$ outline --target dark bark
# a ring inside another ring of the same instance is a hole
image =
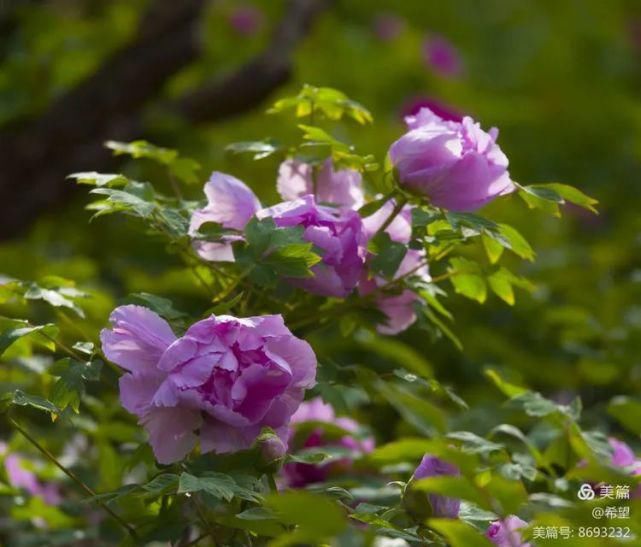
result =
[[[74,186],[64,178],[72,172],[87,170],[106,170],[113,167],[113,159],[102,143],[107,139],[132,140],[144,136],[140,110],[156,98],[164,83],[178,71],[193,61],[199,54],[197,27],[205,0],[154,0],[132,40],[108,58],[96,72],[55,101],[39,118],[0,128],[0,240],[20,235],[40,214],[48,212],[64,203],[74,191]],[[292,55],[297,44],[304,38],[315,18],[328,4],[330,0],[290,0],[266,50],[233,72],[217,79],[168,106],[191,123],[214,122],[243,112],[256,106],[289,78],[292,68]]]
[[[142,107],[172,75],[192,61],[199,53],[196,28],[205,0],[155,0],[148,11],[142,18],[137,32],[132,41],[110,56],[95,73],[55,101],[41,117],[18,125],[14,123],[0,130],[0,203],[2,207],[0,218],[0,240],[17,235],[39,215],[64,200],[72,190],[72,185],[64,177],[73,171],[100,168],[108,162],[109,156],[101,144],[108,138],[129,138],[137,128],[130,120],[137,119],[137,114]]]

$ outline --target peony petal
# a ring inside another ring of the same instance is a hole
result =
[[[202,427],[200,436],[202,453],[213,452],[218,454],[231,453],[250,448],[260,433],[261,429],[261,425],[254,425],[247,427],[233,427],[226,424],[209,419],[206,419]]]
[[[158,463],[169,464],[182,460],[194,447],[197,440],[194,430],[200,427],[202,420],[198,411],[177,407],[171,408],[153,408],[140,420],[149,434],[149,440]]]
[[[279,358],[283,360],[290,368],[292,375],[291,383],[292,387],[297,387],[309,389],[315,385],[317,362],[316,357],[312,348],[307,342],[290,335],[272,338],[265,343],[265,351],[267,356],[275,360]]]
[[[267,365],[255,364],[245,368],[232,387],[232,398],[240,403],[235,405],[234,410],[248,419],[250,423],[255,423],[263,419],[273,401],[283,393],[291,383],[292,377],[291,373],[275,363],[271,363]]]
[[[119,380],[120,398],[122,406],[131,413],[140,417],[147,413],[155,395],[163,381],[164,375],[156,371],[147,371],[124,374]]]
[[[113,325],[113,329],[103,329],[100,335],[103,352],[109,360],[130,371],[139,371],[155,367],[164,351],[176,338],[168,323],[155,313],[144,307],[133,305],[128,305],[115,308],[110,317],[110,321]]]
[[[281,163],[278,170],[277,187],[277,191],[283,199],[287,201],[294,200],[306,194],[312,193],[312,169],[310,164],[290,159]]]
[[[225,227],[239,230],[243,230],[247,223],[262,206],[253,191],[240,180],[230,175],[219,172],[214,172],[205,186],[204,190],[208,200],[207,211],[208,219],[221,224]]]

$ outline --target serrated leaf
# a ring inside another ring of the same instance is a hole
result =
[[[12,393],[5,395],[4,399],[11,404],[22,406],[28,406],[54,414],[59,414],[60,410],[50,401],[42,397],[25,393],[21,390],[17,389]]]
[[[481,304],[487,299],[487,285],[485,280],[482,276],[482,272],[478,263],[460,257],[450,259],[450,263],[452,275],[450,280],[456,292],[468,298],[475,300]]]
[[[509,305],[514,305],[515,301],[514,293],[511,282],[512,274],[504,268],[502,268],[488,276],[487,281],[490,287],[495,294]]]
[[[499,242],[487,235],[483,233],[482,238],[483,245],[486,251],[486,253],[491,264],[497,263],[502,255],[504,250],[504,246]]]
[[[275,142],[277,141],[269,139],[270,140],[256,141],[251,141],[232,143],[225,147],[225,151],[238,154],[239,153],[252,153],[254,160],[262,159],[280,151],[284,148]]]
[[[58,328],[55,324],[35,325],[28,325],[26,321],[14,321],[13,326],[6,329],[0,334],[0,356],[16,341],[22,337],[34,334],[43,334],[47,336],[40,341],[51,350],[55,350],[55,344],[48,338],[54,338],[58,333]]]
[[[565,200],[591,211],[596,214],[598,214],[597,210],[594,206],[599,203],[597,200],[587,195],[575,187],[569,185],[558,183],[549,183],[542,185],[536,185],[539,187],[547,188],[555,192]]]
[[[393,278],[407,252],[407,246],[401,243],[392,240],[387,232],[380,232],[368,242],[368,251],[374,255],[369,262],[370,267],[374,272],[379,273],[388,279]]]
[[[111,187],[124,186],[130,181],[122,174],[114,174],[100,173],[93,171],[95,172],[79,172],[68,175],[68,178],[72,178],[76,180],[76,183],[100,187],[107,186]]]

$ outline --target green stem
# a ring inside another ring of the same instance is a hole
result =
[[[278,493],[278,490],[273,474],[270,473],[266,474],[266,475],[269,486],[272,493]]]
[[[17,431],[48,459],[87,493],[91,496],[95,498],[96,492],[87,485],[73,472],[64,466],[57,460],[55,456],[44,447],[21,426],[13,418],[9,417],[9,421]],[[115,520],[137,541],[138,537],[135,529],[104,503],[100,500],[94,500]]]

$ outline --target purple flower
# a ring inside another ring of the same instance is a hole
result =
[[[361,174],[357,171],[350,169],[334,171],[331,159],[327,159],[317,173],[314,181],[312,165],[295,160],[290,159],[285,161],[280,165],[278,174],[277,187],[279,193],[284,200],[294,200],[308,194],[313,194],[318,202],[355,209],[360,208],[364,202]]]
[[[383,42],[390,42],[394,40],[404,31],[406,24],[405,20],[399,16],[392,13],[380,13],[375,18],[373,24],[373,30],[376,37]]]
[[[204,190],[208,200],[207,206],[194,212],[191,219],[189,231],[190,236],[194,236],[197,231],[204,223],[211,222],[221,224],[223,228],[242,231],[247,223],[261,207],[260,202],[251,189],[238,179],[230,175],[218,172],[213,172],[209,180],[205,185]],[[197,241],[195,245],[200,256],[206,260],[234,262],[234,257],[231,242],[241,239],[241,235],[226,235],[218,242],[205,242]]]
[[[425,61],[435,72],[441,76],[448,78],[452,78],[460,76],[463,71],[463,63],[457,48],[448,40],[442,36],[435,35],[424,41],[423,48],[423,53]]]
[[[22,489],[34,496],[40,497],[47,505],[58,505],[61,501],[60,493],[57,485],[50,483],[41,483],[34,472],[25,464],[28,461],[17,453],[6,454],[4,461],[4,465],[9,483],[12,487]],[[0,442],[0,455],[6,452],[7,448],[6,443]]]
[[[474,211],[501,195],[508,194],[516,189],[508,173],[508,159],[496,143],[499,131],[494,127],[487,133],[469,117],[464,117],[461,123],[446,121],[427,108],[422,108],[417,115],[405,118],[409,131],[391,145],[389,152],[391,160],[398,171],[401,184],[412,191],[426,195],[435,206],[456,211]]]
[[[406,101],[401,108],[401,115],[404,120],[409,116],[415,116],[423,108],[427,108],[442,119],[446,121],[451,121],[460,123],[463,119],[463,115],[460,111],[441,101],[430,97],[413,97]]]
[[[313,293],[328,296],[344,297],[354,289],[361,274],[364,262],[366,240],[362,230],[361,218],[355,211],[317,205],[313,195],[308,194],[294,200],[283,202],[270,208],[260,209],[260,203],[252,191],[242,182],[229,175],[214,173],[204,189],[209,202],[207,206],[194,212],[191,220],[190,231],[192,236],[204,222],[218,222],[225,228],[241,231],[253,216],[261,219],[272,217],[277,227],[303,226],[303,238],[320,250],[322,260],[311,268],[314,277],[302,279],[290,279],[291,284]],[[196,243],[199,254],[207,260],[234,261],[232,242],[242,239],[242,234],[224,235],[219,242]],[[325,168],[332,183],[324,187],[327,191],[327,196],[355,196],[352,185],[354,172],[345,171],[333,172],[331,166]],[[297,184],[283,184],[281,191],[293,194]],[[342,194],[337,188],[350,190]]]
[[[459,471],[457,467],[434,456],[426,454],[417,468],[414,473],[412,479],[417,480],[435,476],[448,475],[459,475]],[[453,518],[457,518],[460,510],[460,500],[456,498],[452,498],[436,494],[429,494],[428,499],[432,509],[432,514],[434,517]]]
[[[637,458],[631,447],[624,442],[612,437],[608,439],[608,441],[613,451],[610,462],[612,466],[624,468],[633,476],[641,475],[641,459]],[[631,497],[636,499],[641,498],[641,486],[639,486],[631,492]]]
[[[256,34],[260,29],[264,22],[264,15],[262,11],[256,7],[251,5],[247,5],[237,7],[230,13],[228,20],[231,27],[239,34],[243,36],[251,36]]]
[[[229,453],[251,447],[263,427],[270,427],[286,443],[288,422],[303,398],[304,390],[315,384],[316,358],[309,344],[293,336],[279,315],[238,318],[230,316],[211,316],[192,325],[181,338],[177,338],[167,323],[152,311],[140,306],[128,305],[114,309],[110,317],[113,328],[101,331],[102,348],[106,357],[128,371],[120,380],[120,399],[125,409],[136,415],[149,434],[150,442],[157,460],[164,464],[179,461],[191,451],[199,438],[201,452]]]
[[[626,443],[615,438],[609,438],[608,442],[613,450],[611,460],[611,464],[616,467],[628,467],[634,465],[637,461],[634,453],[630,447]]]
[[[386,322],[378,325],[377,330],[382,334],[392,335],[404,331],[416,321],[415,304],[421,301],[420,297],[412,290],[405,288],[391,295],[389,291],[379,293],[375,299],[376,306],[387,316]],[[392,279],[412,275],[419,277],[426,281],[431,280],[423,251],[408,249]],[[411,216],[411,207],[405,206],[385,230],[389,235],[391,240],[405,244],[409,243],[412,231]],[[374,236],[392,212],[394,207],[393,201],[388,201],[376,212],[363,220],[363,224],[368,240]],[[364,296],[371,294],[389,283],[385,278],[377,276],[370,276],[364,272],[359,283],[359,293]]]
[[[352,461],[348,458],[340,458],[342,459],[325,464],[288,463],[284,466],[283,471],[287,485],[291,487],[303,487],[309,484],[324,481],[332,472],[350,467]],[[357,433],[360,427],[356,421],[347,417],[336,417],[333,408],[318,397],[307,402],[302,403],[291,419],[291,424],[303,424],[307,422],[324,422],[335,425],[351,433]],[[371,452],[374,448],[374,438],[368,437],[363,439],[352,435],[347,435],[339,439],[328,440],[322,427],[317,427],[303,440],[301,448],[309,448],[327,446],[338,446],[348,449],[356,456]],[[290,439],[294,439],[295,429],[291,428]]]
[[[531,543],[524,543],[518,530],[522,528],[527,527],[527,523],[518,517],[511,515],[502,520],[495,521],[490,524],[486,532],[486,537],[494,544],[500,547],[530,547]]]
[[[290,279],[291,284],[313,293],[325,296],[345,297],[354,289],[360,277],[363,268],[366,242],[360,217],[355,211],[347,210],[341,211],[335,208],[317,205],[312,195],[306,195],[301,198],[285,202],[258,212],[256,216],[260,219],[271,217],[278,227],[287,227],[300,226],[304,227],[303,238],[319,249],[323,260],[311,268],[314,277],[302,279]]]

